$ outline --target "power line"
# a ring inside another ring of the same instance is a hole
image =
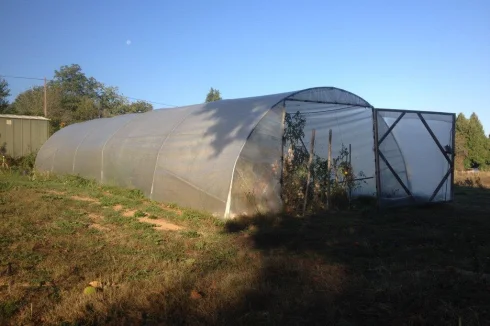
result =
[[[33,80],[37,80],[44,81],[44,78],[27,77],[19,76],[4,75],[0,75],[0,77],[7,78],[24,79]]]
[[[29,77],[21,76],[4,75],[0,75],[0,77],[7,78],[23,79],[30,80],[36,80],[43,81],[45,80],[44,78]],[[168,104],[160,102],[150,101],[137,98],[134,98],[129,96],[125,96],[126,98],[134,100],[142,101],[154,104],[162,105],[170,107],[177,107],[176,105]],[[50,79],[46,79],[47,81],[48,80]]]

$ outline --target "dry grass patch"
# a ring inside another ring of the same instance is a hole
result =
[[[463,172],[459,171],[455,173],[455,183],[460,186],[467,187],[476,187],[484,189],[490,189],[490,172]]]
[[[104,220],[104,218],[103,216],[98,214],[91,213],[88,215],[92,222],[89,226],[89,228],[92,228],[101,231],[109,231],[110,229],[109,227],[99,224],[100,222]]]

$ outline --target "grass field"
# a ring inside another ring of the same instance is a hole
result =
[[[379,213],[366,209],[305,218],[272,217],[223,223],[201,213],[148,201],[137,191],[106,187],[75,177],[32,178],[18,175],[0,175],[0,325],[358,325],[490,325],[490,176],[457,175],[456,203],[432,207],[401,209]],[[94,294],[83,294],[90,282],[97,290]]]

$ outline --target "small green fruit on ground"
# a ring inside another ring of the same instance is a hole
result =
[[[85,288],[83,292],[83,293],[87,295],[96,293],[96,288],[91,286],[89,286]]]

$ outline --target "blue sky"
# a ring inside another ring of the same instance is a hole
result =
[[[239,1],[163,0],[130,1],[32,0],[2,0],[0,4],[0,27],[2,31],[0,58],[0,74],[51,78],[55,69],[74,63],[80,64],[85,73],[109,85],[116,86],[127,96],[176,105],[202,103],[210,87],[218,88],[225,99],[275,93],[317,86],[334,86],[351,91],[377,107],[472,113],[476,112],[490,134],[490,4],[489,0],[376,1],[263,1],[253,0]],[[39,82],[30,80],[8,79],[14,96]]]

